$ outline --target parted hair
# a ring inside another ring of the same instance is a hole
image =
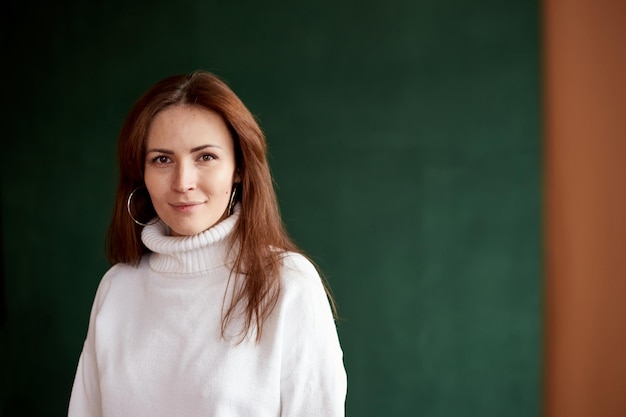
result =
[[[260,340],[264,322],[277,302],[280,290],[280,271],[285,251],[300,252],[287,234],[282,223],[268,163],[265,136],[251,113],[225,82],[210,72],[197,71],[190,74],[170,76],[156,83],[135,103],[124,122],[119,136],[118,147],[119,178],[112,220],[108,229],[106,245],[107,257],[112,264],[123,263],[138,265],[143,254],[150,252],[141,241],[141,227],[134,222],[127,210],[127,200],[134,189],[145,187],[144,176],[146,142],[151,122],[158,113],[171,106],[196,106],[220,114],[228,127],[234,143],[236,164],[241,181],[237,186],[237,200],[240,205],[240,214],[230,238],[230,248],[235,257],[230,279],[239,280],[231,297],[225,301],[222,318],[222,337],[236,314],[243,319],[242,335],[247,334],[252,329],[256,329],[256,340]],[[133,214],[139,219],[150,219],[157,215],[148,197],[138,204],[133,204]]]

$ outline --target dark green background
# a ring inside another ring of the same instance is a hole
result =
[[[142,92],[166,75],[206,68],[224,78],[257,116],[268,137],[272,165],[285,222],[297,242],[318,262],[333,288],[342,318],[339,327],[349,381],[347,416],[535,416],[539,414],[541,365],[540,156],[538,3],[526,0],[244,1],[181,1],[5,2],[2,27],[5,43],[1,179],[5,307],[2,325],[2,416],[64,416],[94,292],[107,265],[102,248],[114,197],[116,136],[127,111]]]

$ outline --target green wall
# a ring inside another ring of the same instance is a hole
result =
[[[541,361],[540,162],[538,3],[521,0],[264,1],[158,1],[146,2],[7,2],[2,19],[5,47],[1,182],[5,307],[2,325],[2,416],[64,416],[95,288],[108,267],[102,251],[114,194],[116,137],[127,111],[142,92],[163,76],[200,69],[212,70],[225,79],[257,116],[267,135],[284,220],[296,241],[319,263],[334,291],[342,318],[339,327],[349,381],[347,416],[539,416]]]

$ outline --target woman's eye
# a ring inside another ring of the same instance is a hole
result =
[[[152,160],[153,163],[160,164],[164,164],[169,162],[170,160],[170,158],[166,156],[162,155],[161,155],[154,157]]]
[[[214,159],[215,159],[214,155],[208,154],[203,154],[200,156],[200,160],[203,161],[210,161]]]

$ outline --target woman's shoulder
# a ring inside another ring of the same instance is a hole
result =
[[[282,310],[288,311],[287,315],[292,323],[296,323],[300,327],[305,328],[314,333],[314,329],[334,329],[334,323],[331,305],[323,280],[313,262],[301,253],[287,252],[283,256],[283,264],[281,276],[280,303]]]
[[[101,278],[97,291],[99,296],[103,296],[110,291],[113,286],[117,287],[134,281],[133,278],[139,276],[143,270],[147,267],[147,258],[144,256],[138,265],[134,265],[125,263],[118,263],[110,267]]]
[[[309,258],[300,253],[287,251],[282,254],[282,258],[283,274],[293,274],[310,277],[317,277],[319,280],[319,273]]]
[[[108,299],[115,299],[121,294],[125,294],[132,293],[137,286],[138,279],[141,275],[147,266],[146,257],[144,256],[138,265],[122,263],[118,263],[110,267],[103,275],[98,285],[95,297],[95,306],[99,307]]]
[[[103,276],[101,282],[107,282],[122,279],[125,277],[132,276],[137,274],[145,268],[147,267],[147,258],[148,257],[144,256],[137,265],[130,264],[126,263],[118,263],[110,267]]]
[[[322,280],[319,272],[311,260],[302,254],[294,252],[285,252],[282,258],[281,283],[281,291],[292,294],[297,293],[324,295],[325,299],[325,292]]]

